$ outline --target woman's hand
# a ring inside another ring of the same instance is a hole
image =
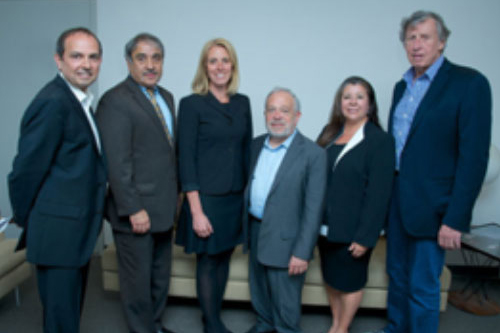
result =
[[[206,238],[210,236],[213,232],[213,229],[211,224],[209,220],[205,214],[203,213],[199,213],[195,215],[192,215],[192,219],[193,229],[196,234],[200,237],[202,238]]]
[[[368,249],[368,248],[362,245],[355,242],[352,242],[348,249],[351,253],[351,254],[354,258],[358,258],[364,255]]]

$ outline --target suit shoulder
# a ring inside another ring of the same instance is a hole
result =
[[[258,144],[264,142],[264,141],[268,135],[269,134],[266,133],[262,134],[256,137],[252,140],[252,144]]]
[[[160,86],[158,86],[158,90],[159,89],[161,93],[166,95],[170,98],[173,99],[173,94],[167,89]]]
[[[182,97],[180,101],[182,103],[189,103],[198,102],[202,101],[205,97],[204,95],[196,94],[197,93],[192,93],[192,94]]]
[[[100,99],[100,101],[114,98],[124,94],[126,90],[126,81],[123,81],[119,83],[110,88],[104,93]]]
[[[59,115],[59,116],[73,108],[71,101],[72,96],[76,100],[69,89],[64,89],[56,79],[47,83],[35,96],[30,103],[26,111],[25,116],[36,113],[43,112],[48,114],[46,115]]]
[[[302,138],[303,142],[308,148],[318,151],[322,151],[325,149],[321,147],[318,144],[312,140],[304,135],[300,133],[296,133],[301,135],[299,136]]]
[[[254,138],[253,139],[251,143],[251,149],[257,149],[261,147],[262,147],[263,144],[268,135],[267,133],[263,134],[262,134]]]
[[[189,95],[181,98],[179,104],[179,111],[183,111],[181,110],[183,109],[189,108],[188,109],[194,108],[202,103],[203,103],[205,96],[198,94],[193,93]]]
[[[391,135],[385,131],[380,127],[370,122],[366,123],[365,135],[368,137],[372,140],[383,141],[392,141],[393,139],[392,135]]]
[[[326,160],[326,150],[315,142],[300,133],[297,133],[298,137],[297,139],[301,140],[301,144],[304,146],[307,157],[308,156],[315,159],[318,158],[325,158]]]
[[[235,93],[235,94],[231,96],[231,100],[232,99],[237,102],[248,102],[249,104],[249,100],[248,96],[245,95],[240,93]]]
[[[469,80],[476,80],[474,79],[488,81],[486,77],[479,71],[471,67],[464,66],[451,63],[450,64],[450,74],[457,78]]]

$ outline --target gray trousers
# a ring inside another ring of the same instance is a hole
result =
[[[249,270],[249,281],[252,305],[257,315],[257,319],[256,328],[258,332],[270,332],[274,330],[280,333],[301,333],[300,323],[301,309],[301,293],[305,278],[305,274],[289,276],[288,272],[288,268],[280,268],[263,265],[257,261],[257,247],[260,222],[252,221],[251,226],[251,236]]]
[[[114,231],[114,238],[117,249],[119,272],[120,292],[123,306],[130,333],[146,333],[157,332],[162,326],[161,318],[167,303],[171,269],[172,243],[172,230],[167,232],[139,234],[125,233]]]

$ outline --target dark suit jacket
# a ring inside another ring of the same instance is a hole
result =
[[[102,137],[104,149],[108,153],[110,190],[108,197],[107,213],[113,229],[125,232],[131,232],[131,225],[128,217],[144,208],[147,212],[151,221],[151,232],[160,232],[169,230],[173,225],[175,216],[177,199],[177,184],[175,148],[170,145],[162,124],[155,111],[151,102],[132,78],[128,78],[105,93],[99,102],[96,117]],[[172,94],[165,89],[159,88],[160,94],[166,102],[172,114],[172,118],[175,122],[175,112]]]
[[[297,131],[296,135],[286,153],[277,172],[269,193],[265,206],[258,237],[258,249],[250,249],[257,252],[257,258],[261,264],[275,267],[286,268],[292,255],[305,260],[311,259],[314,247],[317,239],[322,213],[322,208],[326,184],[326,152],[320,147]],[[250,178],[245,193],[244,232],[246,249],[248,246],[249,224],[248,213],[252,176],[260,153],[267,135],[262,135],[253,141],[251,151]]]
[[[333,167],[328,169],[328,179],[325,203],[325,211],[323,223],[329,225],[327,238],[331,242],[349,243],[356,242],[368,247],[375,246],[385,221],[392,187],[395,163],[395,148],[393,138],[371,122],[367,122],[351,139],[337,159]]]
[[[487,166],[490,141],[491,121],[491,93],[489,83],[483,75],[472,69],[455,65],[445,60],[420,104],[415,115],[406,144],[402,152],[400,163],[399,183],[400,207],[403,223],[408,233],[414,236],[435,238],[442,223],[461,232],[468,232],[473,206],[480,190]],[[403,95],[407,84],[401,80],[395,87],[389,121],[389,130],[393,131],[393,117],[395,109]]]
[[[243,191],[247,180],[250,145],[252,138],[252,124],[249,100],[245,95],[239,94],[231,95],[229,104],[221,104],[210,92],[206,95],[193,94],[181,100],[179,108],[178,144],[179,158],[179,172],[183,192],[196,190],[209,195],[217,195]]]
[[[98,151],[93,133],[81,105],[65,81],[59,75],[41,90],[31,103],[23,116],[17,154],[13,164],[13,169],[8,178],[10,197],[16,223],[24,228],[20,244],[21,248],[26,240],[28,260],[34,264],[69,267],[80,267],[88,263],[102,224],[102,217],[106,187],[106,168],[104,158]]]

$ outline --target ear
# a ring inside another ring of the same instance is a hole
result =
[[[295,117],[295,124],[297,124],[301,116],[301,112],[299,111],[297,111]]]
[[[63,60],[60,57],[57,53],[54,55],[54,59],[56,63],[58,69],[60,70],[62,65],[63,64],[61,64]]]
[[[439,43],[439,47],[438,45],[440,53],[443,54],[443,53],[445,46],[445,42],[444,42],[440,40]]]

